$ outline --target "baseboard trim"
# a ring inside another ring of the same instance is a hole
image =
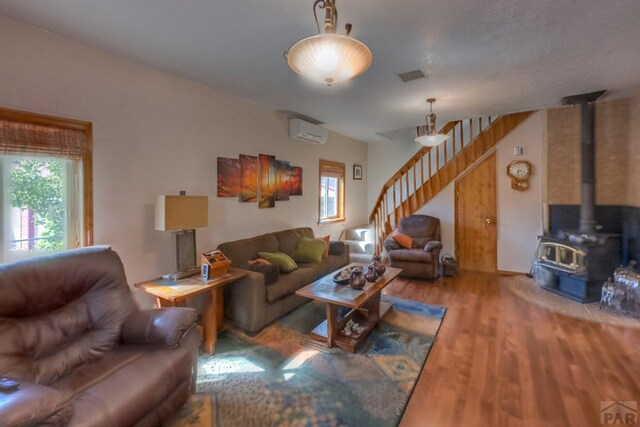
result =
[[[510,276],[526,276],[526,273],[520,272],[511,271],[507,270],[497,270],[496,272],[501,275]]]

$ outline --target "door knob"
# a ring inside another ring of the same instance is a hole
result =
[[[486,219],[485,217],[485,223],[488,225],[495,224],[495,221],[492,219],[487,217]]]

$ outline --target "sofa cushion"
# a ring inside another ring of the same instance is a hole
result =
[[[255,237],[228,242],[222,244],[217,247],[219,248],[231,262],[234,267],[240,267],[249,260],[257,258],[258,251],[269,252],[276,252],[280,250],[278,240],[273,232]]]
[[[321,239],[311,239],[303,236],[299,241],[291,256],[296,262],[301,262],[320,263],[324,256],[325,252],[328,252],[328,243]]]
[[[398,249],[396,250],[391,250],[388,255],[391,260],[405,262],[414,262],[425,263],[429,264],[433,262],[433,258],[432,253],[425,251],[421,249]]]
[[[287,255],[291,255],[295,249],[297,245],[300,238],[305,237],[310,238],[314,238],[314,234],[312,229],[308,227],[302,227],[293,229],[285,230],[274,233],[279,243],[279,250],[287,254]]]
[[[143,415],[151,411],[163,402],[167,396],[187,378],[191,375],[191,356],[188,350],[181,348],[170,350],[156,349],[133,345],[120,347],[99,360],[84,365],[74,370],[71,374],[51,386],[66,394],[71,394],[75,396],[73,401],[74,411],[70,424],[87,426],[118,425],[135,425]]]
[[[266,298],[269,303],[271,303],[295,293],[295,291],[314,281],[317,277],[317,273],[315,269],[308,267],[301,267],[287,274],[281,274],[279,279],[274,283],[266,286]]]
[[[339,269],[345,266],[345,257],[341,255],[331,255],[322,259],[322,263],[309,263],[299,264],[299,267],[307,267],[312,268],[316,270],[319,278],[334,272]]]
[[[68,421],[71,417],[73,408],[68,401],[69,396],[59,391],[49,387],[31,383],[22,383],[17,390],[9,393],[0,392],[0,425],[4,427],[45,425],[66,425]]]
[[[266,264],[260,263],[249,263],[241,265],[241,268],[262,274],[266,285],[276,282],[280,276],[280,272],[279,267],[270,263]]]
[[[319,240],[323,240],[321,241],[325,242],[325,251],[324,255],[325,257],[329,256],[330,239],[330,235],[326,235],[326,236],[316,238]]]
[[[258,252],[259,256],[267,260],[278,268],[281,273],[289,273],[293,271],[298,268],[297,264],[291,257],[284,253],[280,252]]]

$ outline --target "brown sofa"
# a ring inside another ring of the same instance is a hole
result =
[[[332,241],[329,245],[329,256],[324,258],[321,264],[298,264],[299,268],[287,274],[281,274],[275,282],[267,285],[263,274],[252,271],[243,279],[225,288],[225,316],[238,326],[250,333],[256,333],[267,325],[308,300],[295,295],[295,291],[323,276],[348,264],[349,260],[349,249],[342,241]],[[306,227],[265,234],[256,237],[223,243],[217,247],[230,259],[233,267],[240,268],[246,266],[247,261],[258,257],[257,252],[283,252],[291,256],[301,237],[314,238],[313,229]]]
[[[119,256],[108,247],[92,247],[16,263],[0,267],[0,375],[17,379],[22,383],[15,392],[0,392],[0,426],[50,425],[107,426],[155,426],[182,405],[194,389],[200,333],[195,325],[196,311],[186,308],[140,310],[135,306]]]
[[[386,238],[383,244],[384,248],[387,252],[388,266],[402,268],[402,276],[431,279],[438,277],[439,273],[439,255],[442,248],[440,219],[425,215],[412,215],[400,220],[397,231],[412,238],[412,249],[404,248],[391,238],[391,234]]]

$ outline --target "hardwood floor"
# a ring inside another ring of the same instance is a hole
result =
[[[640,328],[623,328],[566,317],[525,302],[500,285],[508,277],[497,274],[462,272],[455,278],[445,278],[430,282],[399,278],[386,289],[388,294],[445,306],[448,311],[399,427],[454,426],[600,426],[600,401],[640,401]]]

